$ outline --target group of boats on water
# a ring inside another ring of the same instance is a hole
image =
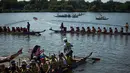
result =
[[[81,30],[80,27],[76,27],[74,30],[74,26],[73,28],[71,25],[70,30],[67,30],[67,27],[64,26],[62,22],[59,30],[57,30],[50,28],[50,30],[55,32],[56,33],[60,33],[67,34],[65,33],[76,34],[83,34],[81,35],[86,34],[102,34],[107,35],[105,34],[114,35],[130,35],[130,32],[128,32],[128,28],[129,26],[127,22],[125,26],[120,28],[120,31],[118,31],[118,30],[115,26],[114,31],[110,26],[108,30],[106,27],[103,27],[103,30],[99,27],[96,29],[93,25],[92,28],[88,27],[87,28],[86,30],[85,27],[81,27]],[[5,26],[0,26],[0,34],[4,34],[2,33],[7,34],[24,35],[42,35],[40,33],[44,32],[47,30],[39,31],[30,31],[30,26],[29,21],[27,27],[12,27],[12,29],[9,28],[11,27]],[[125,33],[124,31],[125,28]]]
[[[69,18],[78,18],[80,16],[85,15],[83,13],[75,14],[77,13],[73,14],[58,14],[54,17],[58,17]]]
[[[58,14],[54,17],[56,17],[69,18],[78,18],[80,16],[84,15],[84,13],[75,14],[77,13],[73,14]],[[110,19],[106,17],[101,14],[98,14],[100,15],[94,18],[97,20],[107,20]]]

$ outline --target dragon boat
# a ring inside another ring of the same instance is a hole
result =
[[[119,32],[115,33],[105,32],[107,33],[101,32],[90,32],[84,31],[86,32],[78,31],[80,32],[74,31],[67,30],[69,31],[67,31],[55,30],[51,28],[49,29],[55,33],[68,34],[66,33],[75,34],[82,34],[80,35],[90,34],[101,35],[99,34],[108,35],[130,35],[130,32]]]

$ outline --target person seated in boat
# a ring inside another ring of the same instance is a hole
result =
[[[121,33],[123,33],[123,29],[124,30],[122,26],[120,32]]]
[[[27,64],[26,60],[22,60],[22,63],[20,69],[20,73],[29,73],[30,72],[28,68],[27,69]]]
[[[87,27],[87,33],[91,33],[91,31],[90,27]]]
[[[20,27],[20,32],[23,32],[23,27]]]
[[[58,63],[62,68],[67,67],[67,62],[65,57],[63,53],[60,53],[58,59]]]
[[[74,33],[73,32],[75,31],[73,27],[71,25],[70,30],[70,32]]]
[[[85,28],[83,26],[81,32],[84,33],[85,33]]]
[[[16,31],[15,27],[12,27],[12,32],[16,32]]]
[[[33,59],[34,56],[36,56],[38,61],[40,61],[40,55],[39,50],[40,52],[40,46],[39,45],[35,45],[31,53],[31,58],[29,59]]]
[[[102,31],[100,27],[98,27],[97,33],[101,33]]]
[[[3,28],[4,32],[7,32],[7,27],[5,25]]]
[[[50,68],[51,72],[52,73],[58,68],[58,64],[57,59],[55,56],[56,55],[51,55],[50,66],[52,67]]]
[[[63,39],[64,43],[64,52],[67,56],[68,55],[72,57],[73,52],[72,49],[73,45],[67,41],[67,38],[65,38]]]
[[[126,28],[126,32],[128,32],[129,27],[128,23],[126,23],[125,28]]]
[[[27,29],[28,28],[23,28],[23,32],[28,32]]]
[[[109,29],[109,33],[113,33],[113,31],[111,27]]]
[[[0,25],[0,32],[3,32],[3,29]]]
[[[104,26],[103,31],[103,33],[107,33],[107,30]]]
[[[62,21],[60,28],[62,30],[64,30],[64,25]]]
[[[17,32],[20,32],[20,28],[18,27],[16,27]]]
[[[96,31],[95,27],[93,25],[92,27],[92,33],[95,33]]]
[[[114,33],[118,33],[118,29],[116,27]]]
[[[7,26],[7,31],[10,32],[10,28],[8,27]]]
[[[9,69],[11,72],[12,73],[19,73],[20,71],[19,67],[17,66],[15,60],[13,60],[10,62],[11,66],[10,65]]]
[[[40,72],[40,68],[38,64],[35,60],[32,59],[30,62],[29,66],[29,70],[30,72],[28,73],[39,73]]]
[[[78,27],[76,27],[76,33],[80,32],[80,28]]]
[[[63,30],[60,31],[66,32],[67,31],[67,27],[64,27]]]

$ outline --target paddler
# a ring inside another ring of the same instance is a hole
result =
[[[15,27],[12,27],[12,32],[16,32],[16,31]]]
[[[78,27],[76,27],[76,33],[80,32],[80,28]]]
[[[5,26],[3,28],[5,33],[6,31],[7,33],[7,27]]]
[[[129,27],[128,23],[126,23],[125,28],[126,28],[126,32],[128,32]]]
[[[81,32],[84,33],[85,33],[85,28],[83,26]]]
[[[95,33],[96,31],[95,27],[93,25],[92,27],[92,33]]]
[[[67,56],[68,55],[72,57],[72,53],[73,53],[72,49],[73,45],[67,41],[67,38],[65,38],[63,39],[64,43],[64,52]]]
[[[113,33],[113,31],[111,27],[109,29],[109,33]]]
[[[87,27],[87,33],[91,33],[91,31],[90,27]]]
[[[70,30],[70,32],[73,33],[75,31],[73,27],[71,25]]]
[[[31,23],[27,22],[27,31],[30,32],[30,24]]]
[[[101,33],[102,31],[100,27],[98,27],[97,33]]]
[[[116,28],[115,27],[115,32],[113,33],[118,33],[118,29]]]
[[[107,33],[107,30],[104,26],[103,31],[103,33]]]
[[[11,28],[7,27],[7,32],[10,32],[10,29]]]
[[[121,27],[120,33],[123,33],[123,27]]]
[[[38,61],[40,61],[40,52],[39,54],[40,50],[40,46],[39,45],[35,45],[35,46],[32,51],[31,56],[31,58],[32,60],[34,56],[36,56]]]

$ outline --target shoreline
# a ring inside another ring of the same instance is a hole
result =
[[[83,10],[79,11],[71,11],[63,10],[65,11],[60,11],[46,10],[3,10],[5,11],[0,11],[0,13],[22,13],[35,12],[62,12],[60,13],[65,12],[92,12],[96,13],[97,12],[110,13],[130,13],[130,11],[87,11]]]

